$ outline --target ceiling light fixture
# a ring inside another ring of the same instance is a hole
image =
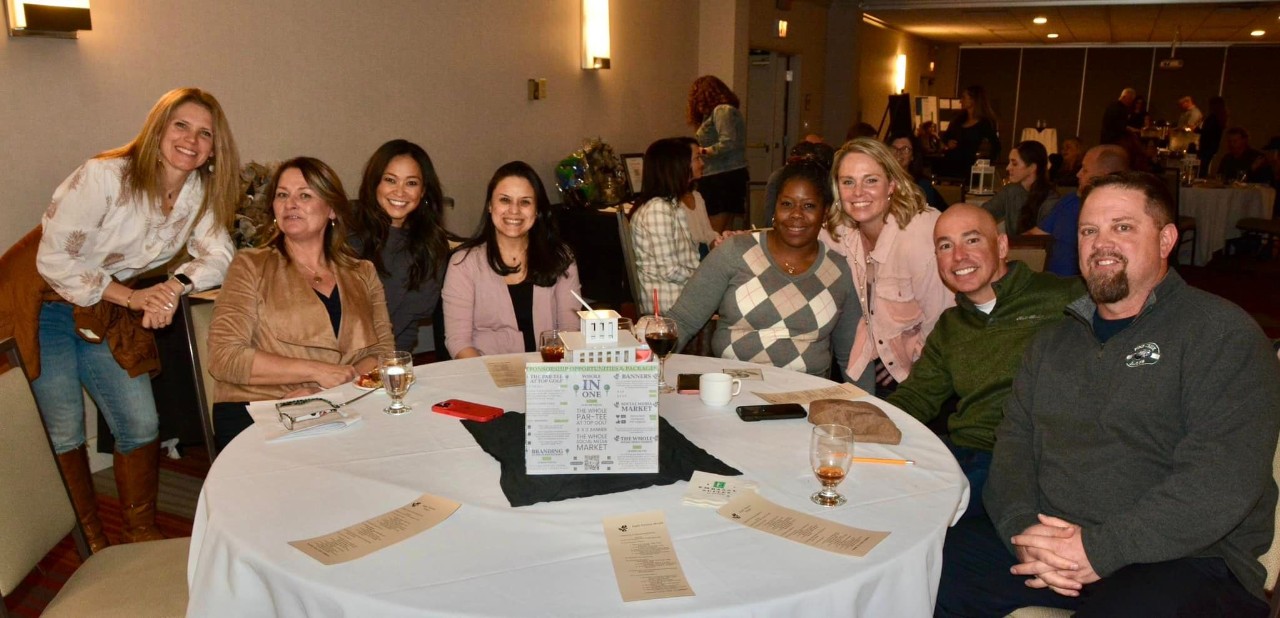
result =
[[[1042,25],[1047,23],[1047,18],[1042,16],[1038,16],[1033,19],[1033,23],[1038,25]]]
[[[1050,33],[1045,36],[1050,39],[1055,39],[1059,38],[1059,34],[1055,33]]]
[[[1250,35],[1254,37],[1260,37],[1265,35],[1267,31],[1261,30],[1255,30],[1251,32],[1250,31]]]

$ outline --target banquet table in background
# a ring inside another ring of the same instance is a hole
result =
[[[1268,219],[1272,216],[1276,192],[1271,187],[1252,185],[1244,187],[1181,187],[1179,195],[1179,214],[1196,218],[1196,228],[1192,265],[1206,265],[1216,251],[1223,250],[1228,240],[1240,237],[1240,232],[1235,226],[1240,219],[1252,217]]]
[[[732,523],[711,509],[681,505],[687,483],[511,508],[499,487],[499,464],[480,448],[458,420],[430,412],[431,403],[453,397],[523,411],[524,387],[496,389],[479,358],[416,367],[416,382],[407,398],[415,412],[396,418],[380,413],[388,400],[382,392],[353,404],[364,420],[341,432],[267,444],[256,426],[237,437],[215,462],[201,492],[189,558],[190,616],[717,616],[930,615],[937,590],[944,534],[968,502],[968,484],[948,450],[931,432],[904,413],[875,399],[904,433],[901,445],[858,444],[857,456],[914,458],[916,466],[857,464],[840,488],[850,503],[829,511],[811,503],[808,496],[819,488],[807,460],[811,425],[804,419],[743,423],[732,406],[763,402],[749,391],[785,391],[831,385],[827,380],[770,367],[763,368],[764,381],[751,380],[729,406],[708,409],[693,395],[661,395],[661,414],[689,439],[758,483],[760,495],[781,505],[856,527],[892,533],[862,559],[830,553]],[[662,509],[674,547],[695,596],[623,603],[619,594],[602,527],[604,517]],[[432,529],[362,558],[332,566],[322,565],[286,543],[327,534],[403,506],[425,492],[463,504],[451,517]],[[715,371],[748,363],[678,355],[668,361],[667,374]],[[328,392],[335,402],[355,394],[354,386],[343,386]]]
[[[1044,145],[1048,154],[1052,155],[1058,153],[1058,138],[1056,128],[1050,128],[1038,129],[1033,127],[1023,128],[1021,135],[1021,141],[1036,141]]]

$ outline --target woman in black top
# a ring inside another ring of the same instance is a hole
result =
[[[1000,157],[1001,145],[997,130],[997,119],[987,99],[984,88],[979,85],[971,85],[962,93],[961,100],[963,111],[949,125],[943,136],[945,162],[949,175],[967,177],[969,170],[978,159],[987,159],[993,163]]]
[[[397,350],[412,352],[417,346],[418,322],[433,315],[439,301],[449,247],[441,215],[443,191],[432,161],[424,149],[408,140],[396,139],[385,143],[376,150],[366,165],[355,209],[354,229],[348,240],[360,258],[370,261],[374,265],[383,284]]]

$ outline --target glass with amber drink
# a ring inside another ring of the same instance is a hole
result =
[[[846,498],[837,492],[836,488],[848,474],[853,458],[854,438],[852,429],[842,425],[825,424],[813,426],[810,444],[810,455],[812,467],[816,476],[822,485],[822,490],[812,495],[811,500],[815,503],[825,507],[832,507],[846,504]]]
[[[562,361],[565,354],[565,347],[560,335],[560,331],[554,329],[541,332],[539,340],[539,349],[543,362],[553,363]]]

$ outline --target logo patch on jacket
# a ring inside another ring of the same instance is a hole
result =
[[[1135,367],[1156,364],[1161,357],[1159,348],[1157,344],[1153,342],[1138,344],[1132,353],[1126,356],[1125,362],[1127,367]]]

